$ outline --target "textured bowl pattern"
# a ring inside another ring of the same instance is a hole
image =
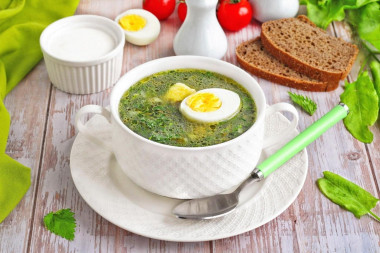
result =
[[[199,198],[212,195],[223,192],[240,183],[251,173],[257,163],[261,153],[263,134],[263,121],[255,123],[256,127],[255,131],[250,131],[240,136],[240,140],[219,148],[209,149],[192,149],[190,148],[186,151],[162,147],[158,148],[130,134],[128,135],[118,124],[114,124],[113,141],[114,152],[116,157],[124,172],[138,185],[154,193],[168,197],[185,199],[192,198]]]

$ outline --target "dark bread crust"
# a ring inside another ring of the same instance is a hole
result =
[[[236,53],[237,59],[239,63],[244,69],[253,74],[264,79],[289,87],[309,91],[316,91],[321,92],[335,90],[338,86],[339,82],[338,80],[335,84],[311,79],[306,77],[302,78],[302,74],[298,77],[282,75],[282,74],[275,70],[270,71],[271,66],[266,66],[264,67],[254,63],[252,56],[263,61],[267,60],[272,61],[276,61],[276,64],[282,64],[281,69],[288,69],[289,71],[293,71],[285,65],[279,62],[265,51],[254,51],[253,48],[255,44],[260,43],[260,36],[258,38],[248,41],[241,43],[236,49]],[[246,55],[246,50],[250,50],[250,55]],[[261,59],[264,57],[266,59]]]
[[[270,28],[278,22],[296,22],[297,20],[309,25],[309,28],[315,30],[316,37],[319,35],[324,35],[326,38],[326,32],[321,29],[316,27],[306,16],[302,15],[296,18],[284,19],[266,22],[262,24],[261,39],[263,44],[267,51],[282,62],[301,73],[319,80],[325,81],[329,83],[327,90],[332,90],[336,88],[339,81],[345,79],[350,71],[358,53],[358,49],[355,45],[346,42],[339,38],[338,40],[339,42],[345,50],[350,51],[351,56],[349,60],[345,64],[342,70],[333,71],[319,67],[319,68],[312,66],[308,63],[296,57],[282,48],[276,45],[270,35]],[[320,43],[317,40],[316,43]],[[294,38],[297,39],[298,37]]]

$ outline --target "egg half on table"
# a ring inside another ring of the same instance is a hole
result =
[[[177,83],[171,87],[166,95],[166,98],[173,102],[181,102],[179,109],[183,116],[187,118],[188,120],[200,123],[215,123],[228,120],[234,117],[239,111],[241,107],[241,101],[239,95],[232,91],[220,88],[212,88],[200,90],[196,92],[195,90],[181,83]]]
[[[151,13],[145,10],[141,9],[130,9],[116,17],[115,21],[119,24],[124,31],[125,35],[126,41],[131,43],[135,45],[142,46],[147,45],[153,42],[158,36],[160,32],[160,23],[158,19]]]

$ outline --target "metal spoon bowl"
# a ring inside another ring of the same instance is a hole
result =
[[[255,170],[250,177],[245,180],[241,185],[231,193],[225,194],[221,194],[209,197],[202,198],[185,201],[178,205],[173,209],[173,213],[177,218],[188,219],[210,219],[220,217],[225,215],[235,210],[239,203],[239,195],[243,188],[247,185],[253,182],[259,181],[263,176],[259,170]]]

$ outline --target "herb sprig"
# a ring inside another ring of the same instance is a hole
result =
[[[305,96],[297,94],[290,92],[288,92],[289,95],[292,101],[297,104],[311,116],[312,116],[317,109],[317,104],[311,99]]]

